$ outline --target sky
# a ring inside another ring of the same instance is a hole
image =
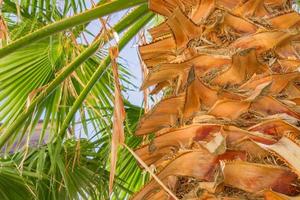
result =
[[[138,53],[137,38],[133,38],[127,46],[122,50],[120,54],[120,58],[118,62],[126,66],[130,72],[135,78],[131,78],[133,79],[129,81],[137,87],[138,88],[133,88],[131,87],[132,90],[130,92],[129,90],[127,94],[124,94],[124,98],[128,100],[132,103],[136,105],[141,106],[142,105],[143,97],[143,92],[139,91],[139,89],[142,83],[142,75]],[[100,26],[101,26],[98,20],[94,20],[88,27],[88,29],[95,34],[99,33]],[[112,16],[111,15],[110,25],[113,26],[123,15],[126,11],[122,11],[124,12],[117,13]],[[86,3],[90,6],[91,6],[90,3]],[[99,2],[95,0],[94,0],[94,2]]]

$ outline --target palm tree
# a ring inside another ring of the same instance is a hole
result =
[[[151,29],[152,43],[140,47],[141,56],[150,71],[143,84],[143,89],[154,86],[153,94],[163,92],[164,98],[142,117],[135,134],[146,137],[150,136],[155,139],[137,149],[136,153],[147,165],[152,167],[160,181],[153,179],[131,199],[137,200],[148,199],[198,199],[271,199],[299,199],[300,153],[300,130],[297,126],[300,118],[299,107],[299,73],[298,69],[300,62],[299,50],[300,46],[299,35],[300,15],[292,9],[292,1],[270,0],[250,0],[246,1],[232,0],[204,0],[198,1],[164,0],[149,0],[150,9],[166,17],[165,22]]]
[[[75,0],[58,1],[54,0],[2,0],[0,24],[1,31],[0,68],[0,119],[1,125],[0,146],[2,150],[0,173],[0,199],[127,199],[135,192],[133,199],[298,199],[299,189],[300,159],[298,121],[300,116],[298,111],[299,93],[298,85],[299,75],[299,14],[293,11],[291,0],[174,0],[100,0],[92,9],[88,9],[87,1]],[[145,26],[150,27],[155,16],[151,11],[164,16],[165,21],[149,31],[152,37],[152,43],[140,47],[141,58],[149,70],[141,89],[155,86],[151,94],[164,97],[139,120],[142,109],[124,100],[126,118],[124,122],[123,102],[120,91],[126,92],[131,77],[126,66],[117,63],[118,52]],[[111,28],[108,23],[109,15],[124,10],[129,11]],[[89,23],[97,19],[102,25],[98,34],[90,33]],[[153,178],[148,181],[148,177],[136,163],[135,158]],[[39,135],[37,145],[31,145],[32,137]],[[109,181],[111,187],[115,173],[114,187],[108,192]],[[119,144],[124,145],[124,149],[118,149]],[[126,133],[123,139],[123,125]],[[123,85],[118,84],[119,77]],[[119,42],[116,35],[121,35]]]

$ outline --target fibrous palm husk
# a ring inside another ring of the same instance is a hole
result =
[[[295,199],[299,198],[300,190],[299,178],[300,174],[300,131],[299,127],[300,113],[299,67],[300,63],[300,15],[292,10],[292,3],[288,0],[149,0],[150,9],[166,18],[165,22],[150,30],[153,42],[140,47],[141,56],[150,72],[143,82],[142,89],[154,86],[153,95],[162,91],[169,91],[167,95],[141,118],[136,134],[145,137],[154,133],[154,138],[136,150],[136,154],[149,166],[153,166],[162,182],[170,188],[179,199]],[[133,196],[133,200],[144,199],[171,199],[155,180],[151,180],[144,188]]]

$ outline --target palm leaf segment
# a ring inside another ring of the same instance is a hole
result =
[[[155,136],[151,142],[137,149],[136,152],[148,166],[154,166],[158,176],[174,193],[180,199],[286,199],[299,195],[300,157],[299,137],[300,131],[296,125],[300,118],[299,105],[300,92],[298,82],[300,73],[298,72],[300,43],[299,33],[300,15],[292,10],[292,1],[270,0],[250,0],[246,1],[232,0],[149,0],[150,9],[166,17],[165,22],[150,30],[153,39],[152,43],[140,47],[141,56],[150,71],[141,88],[155,87],[152,94],[165,90],[165,97],[140,119],[136,134],[145,138],[154,132]],[[139,192],[133,198],[134,200],[143,199],[169,199],[168,195],[153,179]]]

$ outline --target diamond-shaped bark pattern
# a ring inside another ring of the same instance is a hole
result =
[[[164,96],[152,109],[143,116],[139,123],[136,134],[145,138],[145,144],[136,150],[137,155],[148,165],[153,167],[161,181],[173,191],[179,199],[279,199],[300,198],[300,145],[300,131],[299,127],[300,113],[300,72],[300,15],[292,10],[292,1],[286,0],[149,0],[149,6],[151,10],[165,17],[165,22],[149,30],[153,42],[140,47],[141,57],[150,71],[143,84],[142,89],[154,87],[152,94],[163,92]],[[133,200],[167,200],[172,198],[152,179],[144,188],[133,196]]]

